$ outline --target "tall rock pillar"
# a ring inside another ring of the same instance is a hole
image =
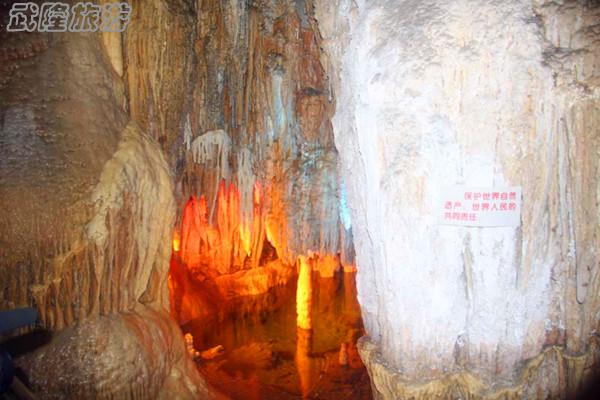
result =
[[[551,398],[580,390],[598,355],[596,331],[600,299],[598,270],[599,198],[599,121],[600,35],[596,27],[600,9],[584,2],[509,1],[337,1],[316,1],[316,16],[323,39],[324,57],[338,105],[333,123],[353,223],[358,269],[358,294],[368,335],[362,342],[362,356],[370,372],[376,394],[382,398],[480,397]],[[488,188],[522,186],[523,200],[520,227],[458,227],[437,224],[436,201],[448,184]]]

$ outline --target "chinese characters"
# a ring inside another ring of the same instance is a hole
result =
[[[520,187],[500,189],[469,189],[459,186],[445,189],[441,205],[442,208],[440,216],[442,224],[472,226],[518,226],[520,223],[520,213],[521,191]]]
[[[65,3],[57,2],[46,2],[39,5],[32,2],[14,3],[9,13],[9,23],[6,31],[13,32],[98,32],[123,32],[127,27],[130,21],[132,8],[127,2],[114,3],[108,3],[101,6],[88,2],[79,2],[71,6]]]

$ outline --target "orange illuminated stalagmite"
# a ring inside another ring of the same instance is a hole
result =
[[[311,276],[312,268],[310,263],[306,256],[299,256],[299,261],[300,267],[298,278],[296,300],[297,322],[297,326],[302,329],[308,330],[312,330],[312,281]]]
[[[205,197],[203,195],[198,199],[192,195],[188,201],[184,209],[182,220],[181,239],[181,258],[184,263],[191,266],[200,265],[201,254],[208,251],[209,243],[207,212],[208,211]]]
[[[243,268],[246,264],[253,268],[258,266],[265,236],[265,220],[262,201],[263,193],[261,186],[258,182],[254,183],[251,212],[244,214],[240,200],[240,190],[232,183],[228,185],[222,180],[217,196],[215,216],[215,221],[209,221],[207,202],[204,195],[198,197],[192,195],[186,204],[182,217],[180,252],[180,259],[192,270],[214,270],[219,274],[226,274]]]
[[[322,256],[317,256],[313,258],[314,266],[315,270],[317,270],[322,278],[332,278],[337,271],[339,270],[341,265],[338,257],[331,255],[324,255]]]

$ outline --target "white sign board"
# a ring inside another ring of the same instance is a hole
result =
[[[460,186],[451,186],[443,189],[437,205],[436,213],[438,216],[439,224],[446,225],[489,227],[499,227],[504,226],[519,227],[521,218],[521,204],[522,192],[521,187],[503,187],[483,188]]]

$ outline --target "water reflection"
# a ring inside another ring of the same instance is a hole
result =
[[[264,310],[244,316],[232,315],[219,322],[214,320],[197,319],[183,326],[183,331],[193,334],[195,347],[201,351],[221,344],[225,349],[224,354],[212,360],[203,360],[198,363],[201,372],[212,385],[233,399],[294,399],[307,398],[330,399],[371,399],[370,386],[367,373],[358,355],[356,341],[363,331],[353,274],[347,272],[325,280],[313,275],[312,330],[298,328],[296,317],[296,281],[286,286],[272,289],[267,295],[271,299],[276,299],[277,309]],[[245,301],[264,303],[263,296],[253,296]]]
[[[297,343],[295,359],[299,380],[301,392],[303,398],[308,398],[308,396],[312,391],[313,387],[312,380],[312,375],[314,370],[312,364],[312,330],[306,330],[302,328],[297,328],[296,345]]]

